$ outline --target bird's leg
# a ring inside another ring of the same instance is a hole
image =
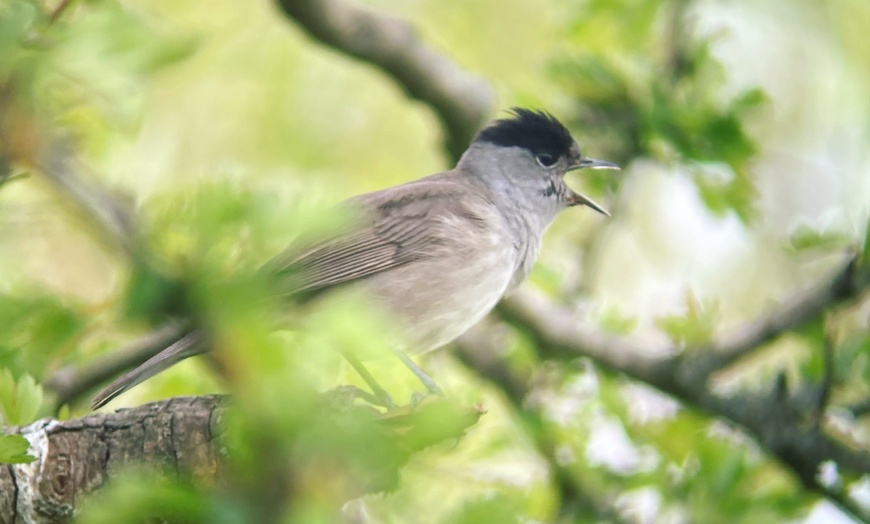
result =
[[[356,386],[349,385],[347,386],[342,386],[343,392],[347,392],[352,399],[361,399],[371,405],[377,406],[390,407],[388,406],[383,406],[384,400]]]
[[[428,374],[418,366],[413,361],[406,353],[398,349],[394,349],[394,352],[402,362],[421,382],[431,394],[442,397],[445,395],[442,390]]]
[[[383,389],[355,355],[348,351],[341,350],[341,352],[345,358],[371,389],[374,396],[373,400],[378,400],[374,404],[380,405],[388,409],[394,409],[396,406],[389,394]]]

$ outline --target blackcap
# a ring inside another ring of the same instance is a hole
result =
[[[514,108],[508,118],[496,120],[483,129],[451,170],[350,199],[345,204],[359,210],[361,219],[346,233],[306,249],[292,247],[265,265],[263,270],[286,276],[298,293],[320,292],[338,285],[361,285],[374,301],[394,312],[407,336],[409,353],[417,353],[435,349],[456,339],[493,309],[500,299],[517,287],[527,276],[536,260],[545,230],[559,213],[572,206],[586,206],[606,215],[607,211],[589,198],[569,188],[564,179],[566,172],[579,169],[620,169],[613,163],[585,157],[565,126],[548,113]],[[185,358],[209,350],[201,333],[186,330],[167,348],[114,381],[97,396],[93,403],[96,408],[137,384]],[[400,356],[432,391],[439,391],[436,385],[402,352]]]

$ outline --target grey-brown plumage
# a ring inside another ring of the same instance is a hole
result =
[[[427,351],[451,342],[478,321],[527,276],[536,258],[544,231],[559,212],[573,205],[586,205],[606,214],[597,204],[570,189],[564,182],[565,172],[581,168],[618,168],[613,164],[583,157],[566,128],[547,113],[514,108],[510,118],[497,120],[480,133],[454,169],[394,187],[356,197],[345,203],[358,211],[360,219],[348,233],[301,251],[293,246],[264,266],[264,271],[288,275],[288,293],[321,291],[340,284],[360,285],[370,292],[373,299],[398,314],[405,329],[412,352]],[[208,349],[197,333],[182,333],[176,343],[113,382],[96,397],[94,407],[101,406],[124,391],[181,360]]]

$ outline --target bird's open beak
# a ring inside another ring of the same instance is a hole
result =
[[[605,169],[620,170],[621,168],[616,164],[607,161],[584,157],[580,159],[580,162],[570,167],[569,170],[573,170],[586,168],[595,169]]]
[[[581,205],[585,205],[606,216],[609,217],[611,216],[609,212],[602,207],[591,199],[580,193],[579,193],[573,191],[569,198],[568,205],[571,206]]]
[[[586,168],[595,169],[605,169],[620,170],[621,168],[617,165],[607,161],[589,158],[581,158],[579,163],[569,167],[568,171]],[[569,201],[569,206],[581,205],[585,205],[606,216],[611,216],[609,212],[591,199],[582,194],[573,191]]]

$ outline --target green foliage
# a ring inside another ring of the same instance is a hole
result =
[[[638,445],[652,444],[660,457],[656,467],[639,480],[649,486],[667,486],[667,498],[686,507],[699,521],[724,523],[738,521],[768,523],[771,514],[778,514],[780,519],[798,515],[800,496],[796,493],[794,481],[778,466],[762,460],[758,450],[748,436],[722,422],[708,420],[688,411],[681,411],[672,419],[642,423],[634,422],[626,427]],[[747,499],[754,502],[752,511],[748,511]]]
[[[93,140],[104,135],[97,131],[126,129],[133,131],[140,122],[145,100],[142,83],[150,75],[189,56],[195,48],[192,39],[175,34],[166,27],[123,6],[114,0],[98,0],[88,9],[88,15],[56,29],[63,44],[52,52],[52,70],[43,80],[43,90],[50,95],[48,102],[64,115],[62,121],[79,133],[86,131],[82,136],[96,152],[109,144]]]
[[[464,505],[458,513],[450,518],[449,522],[457,524],[476,524],[489,522],[494,523],[503,523],[508,524],[521,522],[518,516],[521,509],[516,498],[505,494],[473,500]]]
[[[606,157],[624,164],[637,157],[651,157],[667,163],[678,161],[695,168],[695,180],[706,206],[716,215],[733,210],[743,221],[753,217],[754,188],[747,167],[756,151],[755,144],[745,131],[744,120],[765,103],[765,96],[760,89],[751,89],[724,102],[717,89],[726,73],[710,52],[712,40],[692,34],[686,12],[690,2],[641,0],[629,2],[608,2],[588,1],[571,27],[571,38],[583,52],[569,57],[559,57],[553,71],[578,101],[577,127],[587,133],[583,142],[596,151],[607,151]],[[617,179],[602,173],[591,173],[588,182],[599,191],[613,187]],[[729,177],[713,177],[705,175],[707,165],[724,165]]]
[[[840,231],[821,231],[811,228],[803,227],[794,232],[790,240],[790,248],[797,252],[828,251],[848,245],[849,238]]]
[[[4,87],[1,100],[5,106],[20,109],[19,118],[30,119],[38,117],[52,122],[57,129],[79,140],[79,145],[91,153],[107,152],[113,134],[123,129],[134,131],[140,122],[144,103],[143,81],[156,71],[190,56],[195,47],[192,39],[173,34],[150,19],[123,7],[114,0],[99,0],[89,3],[87,16],[77,17],[68,24],[66,20],[53,23],[41,2],[33,0],[7,0],[0,7],[0,83]],[[25,161],[35,152],[36,144],[28,144],[31,123],[20,120],[15,124],[22,127],[17,140],[5,146],[7,155]]]
[[[603,330],[615,334],[626,335],[631,333],[637,328],[638,322],[637,318],[625,314],[614,307],[610,307],[603,310],[598,319],[598,326]]]
[[[809,357],[802,362],[801,368],[802,376],[817,383],[822,380],[827,371],[827,364],[824,356],[825,346],[829,343],[826,336],[826,322],[821,318],[804,324],[797,332],[801,341],[809,347]]]
[[[36,0],[14,0],[0,4],[0,81],[5,82],[15,75],[25,76],[34,64],[34,48],[26,45],[28,34],[40,18],[40,8]]]
[[[282,282],[258,268],[288,244],[303,245],[342,228],[352,218],[324,207],[315,188],[321,183],[332,200],[432,171],[437,164],[436,131],[426,111],[408,110],[391,85],[364,89],[384,79],[331,54],[314,52],[287,33],[287,23],[266,6],[156,0],[135,4],[110,0],[76,1],[58,22],[50,23],[40,1],[8,0],[0,4],[0,83],[27,117],[38,115],[69,136],[103,183],[134,193],[146,260],[125,268],[109,294],[86,303],[53,288],[3,281],[0,314],[0,404],[6,424],[27,423],[48,411],[40,383],[62,363],[91,361],[94,347],[111,349],[148,323],[192,313],[216,342],[215,368],[233,397],[221,438],[230,459],[227,486],[136,471],[98,491],[81,516],[81,522],[335,522],[340,503],[363,492],[389,488],[392,494],[367,500],[387,521],[472,522],[554,521],[563,480],[585,495],[609,504],[622,495],[651,490],[661,499],[659,516],[673,508],[680,519],[701,522],[776,522],[800,518],[814,498],[744,436],[682,406],[660,419],[638,419],[644,401],[625,395],[630,382],[595,370],[593,364],[542,363],[532,336],[509,329],[507,364],[534,390],[515,413],[503,393],[449,360],[438,371],[448,382],[450,399],[382,414],[331,387],[360,380],[341,368],[336,349],[365,355],[389,353],[392,322],[352,293],[290,305],[274,298]],[[570,4],[569,28],[554,27],[567,17],[541,14],[540,49],[555,50],[550,76],[520,70],[544,95],[511,94],[565,116],[550,98],[552,75],[577,105],[573,124],[586,153],[627,164],[648,157],[689,173],[710,212],[754,218],[755,187],[748,168],[758,148],[745,126],[768,101],[758,88],[726,96],[721,87],[729,76],[712,52],[718,37],[698,36],[690,22],[697,2],[578,0]],[[841,328],[854,336],[835,337],[833,398],[852,401],[868,394],[870,351],[867,333],[854,325]],[[679,345],[704,346],[720,323],[720,305],[688,297],[685,314],[661,317],[655,324]],[[640,459],[633,468],[612,468],[590,452],[590,442],[604,423],[617,427]],[[815,383],[825,378],[824,336],[831,323],[819,320],[794,334],[810,351],[800,357],[800,379]],[[814,226],[795,232],[790,247],[801,256],[838,250],[847,240]],[[599,312],[598,327],[612,334],[646,336],[645,318],[615,306]],[[189,393],[190,384],[207,379],[176,369],[175,381],[142,385],[120,401],[133,404],[160,394]],[[390,368],[390,359],[365,361],[398,401],[419,388],[401,367]],[[493,27],[517,27],[513,5],[491,2],[469,6],[489,18],[478,38],[485,42]],[[28,461],[26,441],[18,436],[0,436],[0,462]],[[550,294],[565,292],[562,272],[539,266],[534,278]],[[595,171],[581,175],[592,192],[613,191],[621,178]],[[424,4],[444,17],[466,17],[435,2],[401,4],[410,11]],[[577,521],[605,521],[591,506],[577,510]],[[517,480],[522,465],[547,471]],[[460,51],[471,53],[468,32],[458,35]],[[24,172],[3,158],[0,174]],[[515,56],[507,56],[499,67],[516,72]],[[504,54],[501,39],[492,38],[495,56]],[[423,114],[409,128],[403,113]],[[0,184],[4,198],[20,186]],[[446,23],[438,29],[438,41],[453,28]],[[424,151],[424,161],[412,157],[413,145]],[[571,246],[571,263],[582,249]],[[535,409],[546,413],[531,423]],[[73,404],[71,416],[85,413]]]
[[[28,375],[24,375],[16,381],[9,369],[0,369],[0,415],[4,424],[11,425],[21,425],[34,421],[43,406],[44,396],[42,388]]]
[[[178,278],[171,277],[143,264],[137,264],[133,269],[127,283],[125,316],[131,319],[144,318],[157,325],[167,317],[188,313],[189,309],[186,304],[186,299],[184,285]]]
[[[33,461],[36,458],[27,454],[29,447],[29,442],[23,436],[14,434],[12,435],[0,435],[0,464],[15,464],[28,463]]]
[[[84,334],[87,323],[80,312],[70,305],[64,304],[56,298],[31,289],[19,294],[0,295],[0,332],[7,334],[0,341],[0,366],[12,371],[16,374],[28,374],[39,377],[43,374],[48,364],[74,347]]]
[[[172,522],[206,522],[218,524],[240,524],[247,521],[241,519],[231,500],[210,500],[188,483],[171,479],[151,471],[130,471],[120,476],[107,487],[85,502],[81,512],[76,521],[84,524],[145,523],[157,520]]]
[[[193,191],[188,189],[159,195],[149,200],[143,214],[146,243],[170,265],[180,270],[199,270],[201,264],[208,264],[216,271],[230,272],[238,269],[253,270],[274,255],[277,249],[293,242],[301,245],[343,230],[349,218],[346,211],[337,210],[310,196],[296,195],[288,202],[266,188],[258,189],[246,187],[239,182],[226,180],[219,177],[216,181],[200,183]]]
[[[686,314],[681,316],[671,315],[659,317],[656,321],[656,325],[666,333],[674,342],[684,346],[698,346],[711,342],[718,318],[718,308],[714,302],[700,302],[693,294],[689,293],[686,298]]]

